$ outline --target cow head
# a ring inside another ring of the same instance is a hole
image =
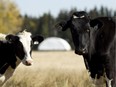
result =
[[[41,36],[39,36],[31,37],[31,33],[29,32],[24,31],[17,34],[18,35],[13,35],[11,34],[6,36],[6,40],[10,42],[10,43],[14,45],[15,49],[16,56],[20,59],[22,60],[23,64],[28,65],[32,65],[33,61],[31,57],[32,45],[33,47],[34,42],[39,42],[39,43],[43,41],[43,37]]]
[[[70,28],[72,36],[73,41],[75,46],[75,53],[80,54],[85,54],[89,51],[87,49],[89,42],[89,36],[90,30],[89,21],[90,21],[89,17],[87,13],[83,11],[79,12],[74,12],[68,21],[64,21],[59,23],[56,27],[57,27],[61,29],[63,30],[61,31],[64,31],[68,29],[69,28]]]
[[[93,21],[91,21],[89,16],[86,12],[82,11],[78,12],[74,12],[70,18],[70,19],[66,21],[62,21],[56,25],[56,29],[57,28],[63,31],[68,30],[66,29],[70,28],[72,37],[75,47],[75,53],[80,55],[85,54],[87,54],[89,51],[90,46],[89,43],[90,45],[90,40],[92,36],[90,35],[93,35],[96,30],[96,28],[102,27],[100,26],[102,25],[98,23],[101,23],[97,20]]]

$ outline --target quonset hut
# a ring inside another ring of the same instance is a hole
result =
[[[67,41],[61,38],[57,37],[51,37],[47,38],[41,43],[40,44],[38,47],[38,50],[45,51],[55,51],[53,50],[58,51],[67,51],[71,50],[71,47]]]

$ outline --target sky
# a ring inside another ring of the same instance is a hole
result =
[[[64,9],[69,11],[73,8],[75,8],[79,11],[85,10],[85,9],[89,10],[94,8],[95,6],[99,9],[102,6],[106,7],[112,10],[116,10],[116,0],[11,0],[14,1],[20,11],[21,14],[24,15],[26,14],[30,16],[37,17],[38,17],[44,14],[44,13],[48,13],[49,11],[54,17],[58,17],[57,16],[60,11],[60,10]]]

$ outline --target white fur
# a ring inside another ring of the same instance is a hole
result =
[[[74,20],[75,19],[80,18],[84,18],[86,16],[83,15],[79,17],[75,15],[73,15]]]
[[[80,18],[84,18],[86,16],[83,15],[81,16],[80,17]]]
[[[20,41],[23,45],[24,50],[25,52],[25,56],[22,62],[23,62],[24,65],[25,63],[25,61],[33,61],[30,54],[31,49],[30,45],[31,47],[31,39],[32,41],[31,37],[31,33],[29,32],[23,31],[23,32],[18,34],[19,38],[20,36]]]
[[[30,48],[31,42],[30,44],[31,40],[31,33],[24,31],[18,34],[18,35],[20,39],[20,42],[22,42],[24,49],[26,55],[25,56],[22,62],[25,64],[25,61],[29,61],[27,60],[31,61],[29,60],[33,61],[32,60],[30,53],[31,47]],[[11,68],[11,67],[10,65],[3,75],[1,73],[0,76],[0,87],[2,87],[7,80],[12,76],[15,70],[16,69]],[[21,60],[17,57],[16,68],[21,62]],[[4,38],[5,38],[6,35],[3,35]],[[0,34],[1,35],[2,37],[2,34]]]
[[[74,15],[73,16],[74,19],[80,18],[78,16]]]

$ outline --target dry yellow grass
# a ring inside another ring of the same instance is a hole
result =
[[[85,68],[84,61],[83,63],[83,58],[81,56],[77,56],[73,51],[64,52],[66,51],[60,52],[61,51],[57,52],[33,52],[32,54],[34,62],[34,64],[33,65],[28,67],[29,66],[25,66],[22,64],[20,64],[18,68],[16,70],[13,77],[8,81],[4,87],[94,87],[94,86],[89,79],[89,76]]]

